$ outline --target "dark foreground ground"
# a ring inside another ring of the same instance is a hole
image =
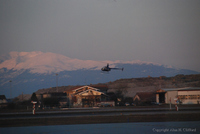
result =
[[[117,123],[138,122],[160,122],[181,121],[200,121],[200,111],[199,107],[192,107],[190,108],[186,108],[179,111],[175,111],[175,109],[169,110],[157,108],[127,108],[129,109],[124,108],[118,109],[118,108],[87,110],[83,110],[81,109],[68,112],[68,110],[62,111],[50,112],[50,113],[46,111],[44,112],[38,113],[35,115],[30,114],[32,113],[18,114],[20,113],[6,114],[2,114],[1,112],[0,119],[0,127],[9,127],[30,126],[35,126],[56,125],[78,124],[85,124],[106,123]],[[148,112],[145,111],[147,110]],[[75,113],[77,114],[72,114]]]

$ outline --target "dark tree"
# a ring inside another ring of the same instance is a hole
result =
[[[31,101],[35,101],[38,102],[38,100],[35,93],[33,93],[31,97]]]

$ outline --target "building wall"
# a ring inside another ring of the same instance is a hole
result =
[[[200,91],[196,90],[198,91],[178,91],[178,97],[180,101],[181,99],[182,104],[199,104],[200,102]]]
[[[181,90],[177,88],[178,89],[170,90],[162,90],[162,89],[155,91],[157,92],[156,97],[156,102],[159,103],[160,103],[161,97],[163,98],[163,95],[160,94],[165,93],[164,98],[166,104],[170,104],[170,100],[171,100],[171,104],[181,103],[184,104],[200,104],[200,90],[196,88],[188,88],[188,90]]]
[[[43,98],[43,94],[36,94],[36,96],[38,100],[42,100]]]
[[[51,96],[51,94],[43,94],[43,98],[50,98]]]
[[[156,94],[156,103],[159,103],[159,94]]]
[[[171,104],[175,104],[175,100],[173,99],[177,99],[178,93],[177,91],[167,91],[165,95],[166,96],[165,99],[165,103],[170,104],[170,98],[171,100]]]
[[[195,91],[178,91],[178,95],[200,95],[200,91],[197,91],[193,90]]]
[[[76,105],[78,106],[82,106],[82,97],[81,96],[77,96],[77,100]]]
[[[200,104],[200,99],[183,99],[185,100],[181,100],[182,104]]]

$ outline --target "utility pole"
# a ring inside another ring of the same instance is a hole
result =
[[[23,101],[23,91],[22,93],[22,103]]]
[[[58,74],[56,72],[56,89],[58,93]]]
[[[10,82],[10,100],[12,97],[12,80],[8,81]]]

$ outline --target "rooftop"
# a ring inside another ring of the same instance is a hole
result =
[[[186,87],[182,88],[164,88],[161,90],[168,91],[189,91],[196,90],[200,90],[200,87]]]

